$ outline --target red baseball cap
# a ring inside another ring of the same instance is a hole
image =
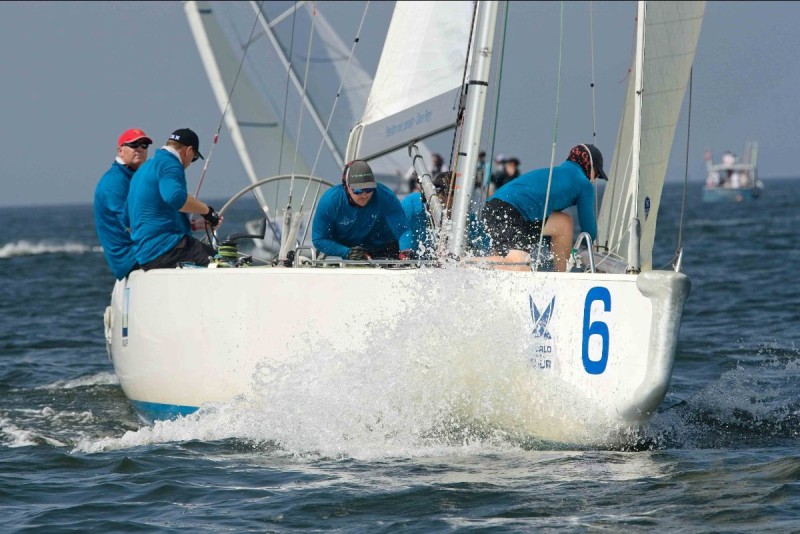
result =
[[[151,144],[152,144],[152,139],[147,136],[143,130],[137,129],[131,129],[124,131],[120,136],[118,140],[118,147],[120,147],[124,144],[139,140],[143,140]]]

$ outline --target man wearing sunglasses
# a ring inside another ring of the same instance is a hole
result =
[[[133,249],[133,243],[123,214],[133,174],[147,159],[148,148],[152,141],[141,129],[128,129],[118,137],[116,157],[109,170],[101,177],[94,194],[94,212],[96,231],[104,253],[105,258],[114,276],[119,280],[125,278],[137,265]]]
[[[203,157],[199,150],[199,137],[191,129],[181,128],[172,133],[164,146],[156,151],[152,159],[143,164],[133,177],[127,203],[127,214],[131,224],[131,232],[136,260],[144,271],[157,268],[173,268],[182,263],[190,263],[200,266],[207,266],[214,251],[210,245],[202,243],[191,235],[191,227],[188,213],[201,214],[210,228],[217,227],[222,220],[213,208],[188,193],[185,171],[194,161]]]
[[[386,186],[376,182],[371,168],[365,161],[355,160],[346,165],[341,184],[332,187],[321,196],[313,221],[312,242],[318,251],[326,255],[355,260],[380,259],[398,259],[400,253],[398,240],[407,229],[404,211],[395,194]]]

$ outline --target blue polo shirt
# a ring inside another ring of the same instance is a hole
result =
[[[124,215],[124,210],[134,170],[116,160],[101,178],[95,190],[93,205],[96,231],[107,262],[112,272],[117,279],[123,279],[132,269],[136,263],[131,236]]]
[[[161,148],[155,152],[154,156],[139,168],[132,179],[127,202],[127,216],[131,223],[131,236],[133,241],[135,258],[142,266],[174,248],[183,236],[192,234],[188,215],[180,212],[188,197],[185,171],[178,157],[167,149]]]

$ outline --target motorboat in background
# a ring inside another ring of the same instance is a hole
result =
[[[758,179],[757,168],[757,162],[758,146],[757,142],[747,142],[741,160],[729,150],[725,152],[718,163],[713,163],[713,158],[710,150],[705,150],[704,157],[708,173],[703,193],[703,202],[721,202],[732,201],[739,202],[758,198],[762,194],[764,186],[762,181]]]

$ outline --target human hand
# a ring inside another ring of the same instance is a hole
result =
[[[358,246],[356,246],[351,248],[348,254],[346,259],[351,260],[367,260],[372,259],[365,248]]]
[[[411,249],[407,249],[399,252],[398,259],[403,260],[410,260],[417,259],[416,257],[416,253],[412,250]]]
[[[209,205],[208,208],[208,212],[202,216],[206,223],[213,228],[216,228],[222,222],[222,217],[215,211],[213,207]]]

